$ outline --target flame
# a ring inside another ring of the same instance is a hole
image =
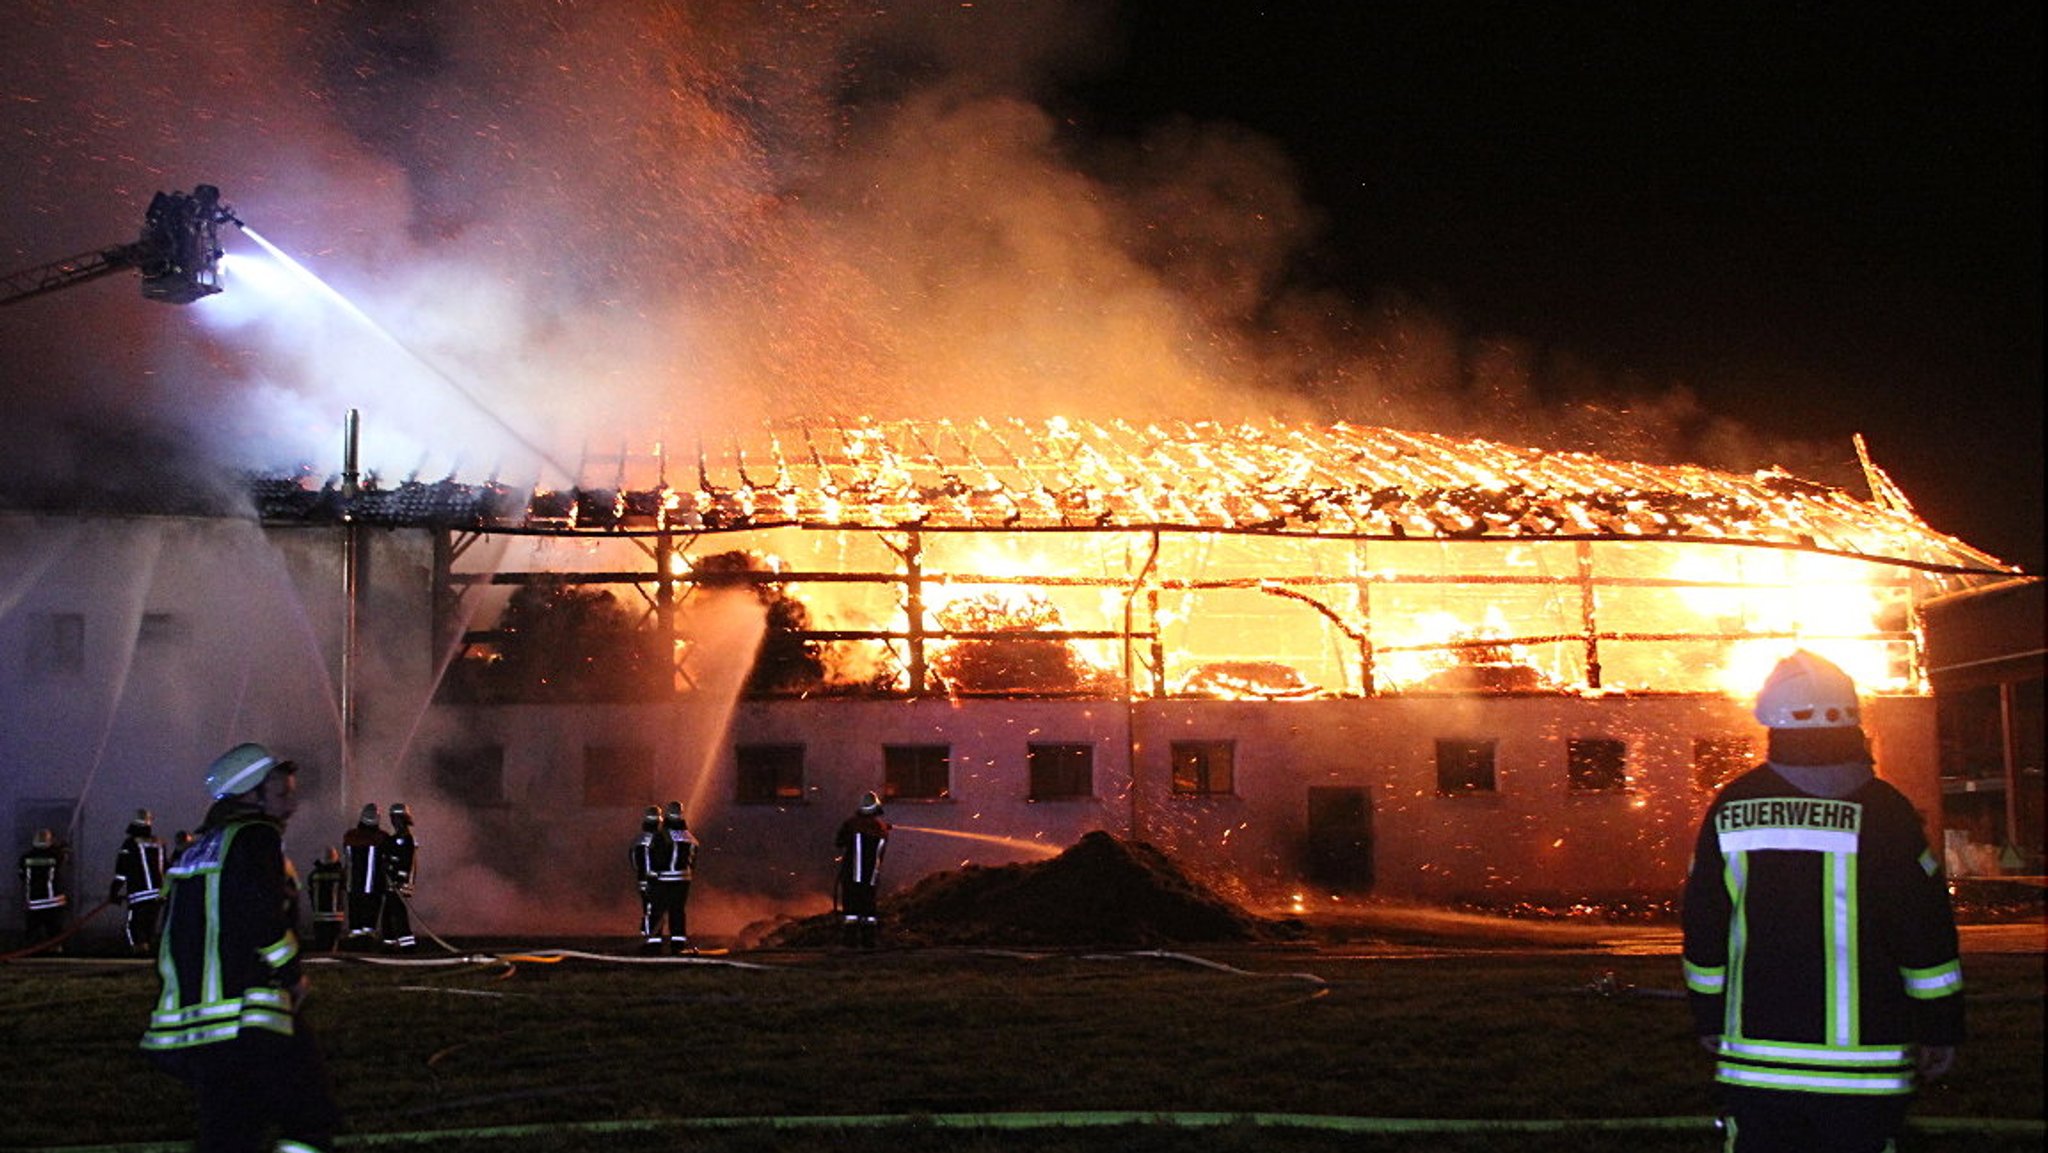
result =
[[[533,492],[518,510],[521,526],[588,538],[648,521],[701,542],[732,532],[796,534],[839,544],[804,544],[785,591],[812,604],[814,627],[901,635],[910,599],[903,584],[801,579],[810,570],[907,574],[911,551],[876,562],[846,540],[919,538],[923,630],[1073,632],[1058,641],[1122,681],[1126,621],[1135,658],[1130,689],[1263,698],[1465,687],[1552,691],[1716,691],[1746,696],[1785,652],[1804,646],[1834,659],[1869,692],[1917,691],[1911,599],[2011,571],[1919,522],[1901,498],[1868,501],[1773,470],[1748,475],[1614,460],[1389,429],[1352,426],[1053,420],[861,421],[851,425],[779,425],[698,442],[693,478],[676,481],[667,448],[656,448],[656,488],[632,490],[624,463],[607,488]],[[488,528],[505,514],[486,503],[450,521]],[[868,640],[868,665],[886,664],[887,643]],[[687,563],[670,557],[667,572],[686,576]]]

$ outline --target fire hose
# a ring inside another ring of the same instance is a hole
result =
[[[1408,1118],[1270,1113],[1120,1111],[1079,1111],[1071,1112],[949,1113],[673,1118],[544,1123],[347,1135],[337,1139],[337,1146],[432,1145],[464,1140],[500,1140],[512,1147],[529,1147],[536,1138],[673,1131],[881,1129],[916,1126],[940,1129],[1014,1131],[1138,1126],[1147,1128],[1198,1129],[1243,1126],[1366,1134],[1554,1134],[1580,1132],[1662,1132],[1712,1134],[1717,1119],[1699,1115],[1593,1118]],[[1908,1132],[2036,1137],[2048,1135],[2048,1127],[2039,1119],[1948,1117],[1912,1117],[1905,1122]],[[173,1153],[188,1146],[173,1141],[65,1147],[61,1153]]]
[[[87,924],[112,904],[113,900],[104,900],[85,913],[56,935],[12,952],[0,953],[0,962],[24,958],[58,947],[81,930]]]

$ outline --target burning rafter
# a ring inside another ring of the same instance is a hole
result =
[[[654,531],[720,532],[786,526],[874,530],[1162,529],[1370,539],[1651,539],[1736,542],[1827,551],[1937,569],[1983,572],[2014,571],[1994,558],[1929,528],[1894,489],[1868,500],[1773,469],[1749,474],[1630,462],[1409,431],[1344,424],[1094,423],[1056,418],[1048,421],[863,421],[837,426],[798,422],[732,432],[700,441],[694,488],[595,489],[519,494],[447,481],[362,491],[347,510],[357,521],[446,525],[493,532]],[[280,480],[259,491],[266,518],[315,519],[336,510],[333,496]]]

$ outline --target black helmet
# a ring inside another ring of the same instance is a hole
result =
[[[643,812],[643,830],[650,831],[657,829],[661,823],[661,811],[658,806],[648,805]]]
[[[359,819],[359,826],[366,827],[376,827],[379,823],[378,806],[374,803],[368,803],[362,806]]]
[[[127,830],[130,835],[147,836],[153,832],[153,815],[145,808],[136,810]]]
[[[664,818],[665,826],[672,829],[682,829],[687,827],[680,801],[672,801],[667,806]]]
[[[409,809],[404,802],[392,803],[389,809],[390,818],[394,829],[402,831],[410,827],[411,817]]]

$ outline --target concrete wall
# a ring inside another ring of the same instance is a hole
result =
[[[263,531],[249,521],[175,518],[0,518],[0,814],[19,849],[37,824],[55,825],[74,842],[73,895],[81,910],[98,902],[129,814],[150,807],[163,834],[197,825],[206,805],[197,784],[208,760],[234,742],[257,739],[302,762],[306,799],[290,837],[302,867],[348,829],[361,803],[405,801],[418,813],[423,852],[419,915],[432,931],[629,931],[633,916],[625,853],[643,803],[682,799],[706,848],[693,906],[709,933],[827,906],[834,831],[863,791],[882,788],[884,744],[948,746],[952,786],[946,800],[891,802],[899,826],[884,879],[899,888],[932,871],[1041,858],[1094,829],[1144,836],[1248,902],[1329,901],[1339,890],[1309,882],[1309,789],[1356,788],[1370,798],[1372,892],[1432,899],[1545,900],[1669,894],[1677,885],[1706,792],[1694,783],[1693,740],[1702,737],[1763,739],[1740,702],[1709,695],[1416,696],[1291,702],[899,700],[736,701],[703,694],[663,705],[450,707],[430,703],[439,662],[432,640],[431,538],[420,532],[361,531],[365,606],[355,669],[358,727],[345,747],[339,706],[344,628],[342,528]],[[1883,769],[1939,824],[1932,698],[1875,699],[1868,722]],[[735,744],[802,744],[804,796],[788,804],[736,803]],[[1026,750],[1032,742],[1090,745],[1095,787],[1084,799],[1029,800]],[[1174,741],[1231,741],[1236,779],[1227,795],[1189,796],[1171,789]],[[649,796],[593,805],[585,783],[588,748],[639,749],[652,761]],[[1438,739],[1496,741],[1496,788],[1476,795],[1441,795],[1435,766]],[[489,804],[464,803],[437,789],[437,752],[501,748],[503,778]],[[1618,740],[1626,747],[1627,788],[1587,793],[1568,786],[1567,743],[1576,737]],[[49,665],[53,621],[79,623],[76,651]],[[18,879],[7,871],[0,930],[19,927]]]

